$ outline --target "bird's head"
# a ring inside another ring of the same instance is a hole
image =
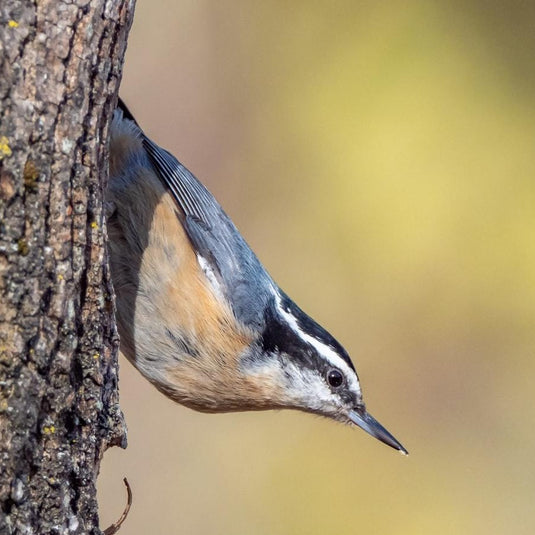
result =
[[[267,382],[276,385],[276,394],[272,400],[273,406],[281,408],[292,408],[324,416],[343,423],[356,425],[386,444],[406,454],[405,448],[380,424],[367,412],[364,404],[358,376],[349,356],[342,346],[324,329],[308,316],[283,292],[279,292],[276,298],[266,309],[264,330],[258,340],[256,348],[243,363],[247,370],[247,374],[256,375],[259,381],[269,378]]]

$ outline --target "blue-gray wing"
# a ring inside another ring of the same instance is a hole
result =
[[[261,326],[264,320],[264,311],[272,293],[273,281],[230,219],[212,195],[175,157],[143,135],[143,145],[159,177],[172,194],[184,215],[183,224],[187,234],[196,251],[209,265],[211,271],[215,276],[226,300],[230,305],[237,319],[249,326]]]

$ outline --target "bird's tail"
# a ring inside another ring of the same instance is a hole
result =
[[[113,178],[119,175],[121,170],[129,169],[133,165],[130,161],[130,159],[144,153],[142,145],[143,132],[129,110],[121,99],[119,99],[117,108],[114,113],[111,125],[110,148],[110,186],[113,186]]]
[[[117,109],[120,109],[123,113],[123,117],[131,121],[133,121],[139,128],[139,125],[127,106],[126,105],[120,96],[118,99]]]

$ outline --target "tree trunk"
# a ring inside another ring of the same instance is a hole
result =
[[[105,247],[106,230],[103,215],[103,190],[106,181],[108,128],[122,72],[122,64],[135,0],[0,0],[0,286],[0,534],[99,533],[95,485],[102,454],[110,445],[125,445],[125,424],[118,404],[117,373],[118,342],[113,313],[114,307]]]

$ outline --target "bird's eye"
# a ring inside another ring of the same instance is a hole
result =
[[[327,380],[330,386],[334,388],[340,387],[343,383],[344,382],[344,378],[341,372],[337,369],[331,369],[327,374]]]

